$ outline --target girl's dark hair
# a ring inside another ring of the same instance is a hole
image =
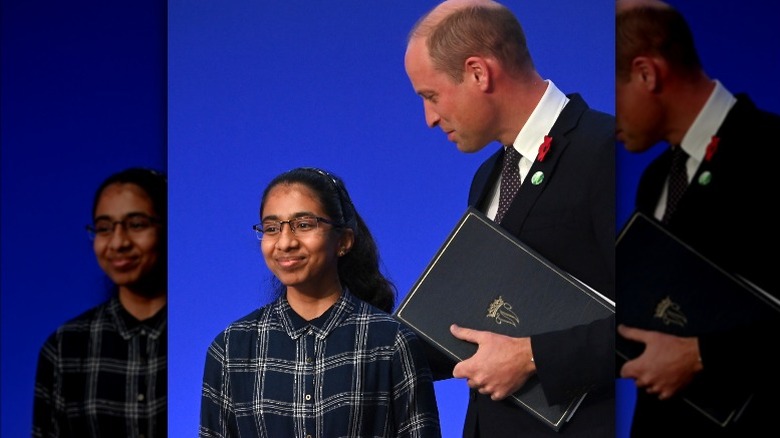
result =
[[[280,174],[271,181],[263,192],[260,208],[261,213],[271,189],[279,185],[302,184],[313,191],[329,218],[344,228],[352,229],[354,234],[354,242],[350,251],[338,259],[338,273],[340,281],[353,295],[374,306],[387,312],[391,311],[395,304],[396,290],[394,284],[381,273],[378,248],[366,224],[357,212],[341,179],[334,174],[321,169],[309,167],[301,167]],[[283,293],[284,286],[275,278],[274,283],[278,293]]]
[[[92,210],[92,216],[94,217],[100,197],[104,189],[108,186],[117,183],[128,183],[137,185],[148,195],[152,202],[153,207],[162,224],[167,224],[167,179],[165,175],[155,170],[151,169],[137,167],[133,167],[118,172],[111,175],[104,180],[98,188],[94,196]]]

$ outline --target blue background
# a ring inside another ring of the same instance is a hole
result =
[[[373,232],[381,252],[385,272],[397,285],[400,299],[407,293],[465,210],[471,177],[480,163],[500,146],[498,142],[471,156],[457,151],[440,130],[426,128],[421,100],[412,89],[403,65],[407,33],[418,18],[438,2],[385,0],[319,2],[294,0],[272,4],[255,0],[235,0],[227,3],[169,1],[169,141],[171,194],[170,267],[171,349],[169,357],[171,369],[171,436],[188,436],[197,430],[202,375],[206,349],[214,337],[230,323],[268,301],[268,273],[250,225],[258,222],[259,199],[264,186],[277,174],[296,166],[319,166],[342,176],[357,208]],[[614,112],[614,3],[610,0],[574,2],[568,0],[516,1],[506,2],[524,24],[530,50],[539,71],[565,92],[580,92],[592,108]],[[436,384],[444,437],[460,436],[467,400],[467,388],[463,380],[450,379]]]
[[[458,152],[439,130],[425,127],[421,101],[412,90],[403,68],[406,32],[435,1],[346,0],[337,2],[287,1],[167,2],[147,0],[130,2],[2,0],[2,251],[1,436],[29,437],[35,362],[41,342],[61,323],[105,298],[107,285],[84,232],[95,188],[106,175],[133,164],[168,169],[170,178],[170,437],[196,436],[205,349],[213,337],[230,322],[267,302],[268,274],[252,231],[262,189],[273,176],[292,167],[312,164],[342,175],[355,203],[376,236],[386,274],[395,281],[402,299],[463,211],[472,173],[498,144],[471,156]],[[525,26],[531,53],[541,74],[565,92],[580,92],[592,107],[614,114],[613,3],[609,0],[588,1],[506,1]],[[777,7],[744,1],[674,2],[691,20],[706,69],[734,92],[748,91],[759,106],[780,112]],[[461,380],[437,382],[444,437],[460,436],[467,389]],[[630,213],[638,171],[655,152],[630,156],[618,145],[619,223]],[[621,408],[631,408],[630,385],[621,385]],[[624,436],[628,416],[622,414],[618,436]]]

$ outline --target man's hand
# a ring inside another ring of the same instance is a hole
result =
[[[500,400],[505,398],[521,388],[536,370],[535,364],[532,359],[532,354],[530,338],[515,338],[490,332],[463,328],[453,324],[450,328],[451,333],[457,338],[478,345],[477,352],[469,358],[458,363],[453,370],[453,378],[465,378],[469,387],[478,390],[480,394],[490,395],[492,400]]]
[[[637,387],[645,388],[648,394],[657,394],[659,399],[663,400],[671,397],[690,383],[696,374],[703,369],[698,344],[698,338],[694,337],[685,338],[654,331],[649,331],[630,327],[620,324],[618,328],[618,333],[627,339],[645,344],[645,350],[636,358],[625,363],[620,372],[621,377],[634,379]]]

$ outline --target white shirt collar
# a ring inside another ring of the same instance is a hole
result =
[[[551,80],[544,80],[548,85],[544,94],[513,142],[515,149],[522,154],[523,158],[534,161],[538,152],[539,147],[542,143],[546,134],[547,136],[564,107],[570,100],[564,93],[559,90]]]
[[[709,98],[684,136],[681,142],[681,146],[692,159],[699,163],[703,160],[707,147],[725,119],[728,113],[736,102],[736,98],[716,79],[714,88]]]

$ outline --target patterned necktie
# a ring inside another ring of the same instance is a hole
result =
[[[668,186],[667,203],[665,211],[662,220],[663,223],[667,223],[675,211],[678,203],[688,185],[688,179],[686,167],[686,163],[689,155],[679,146],[672,146],[672,161],[670,169]]]
[[[521,184],[519,170],[519,161],[522,155],[510,144],[505,150],[501,175],[499,204],[498,211],[494,220],[499,224],[507,211]]]

